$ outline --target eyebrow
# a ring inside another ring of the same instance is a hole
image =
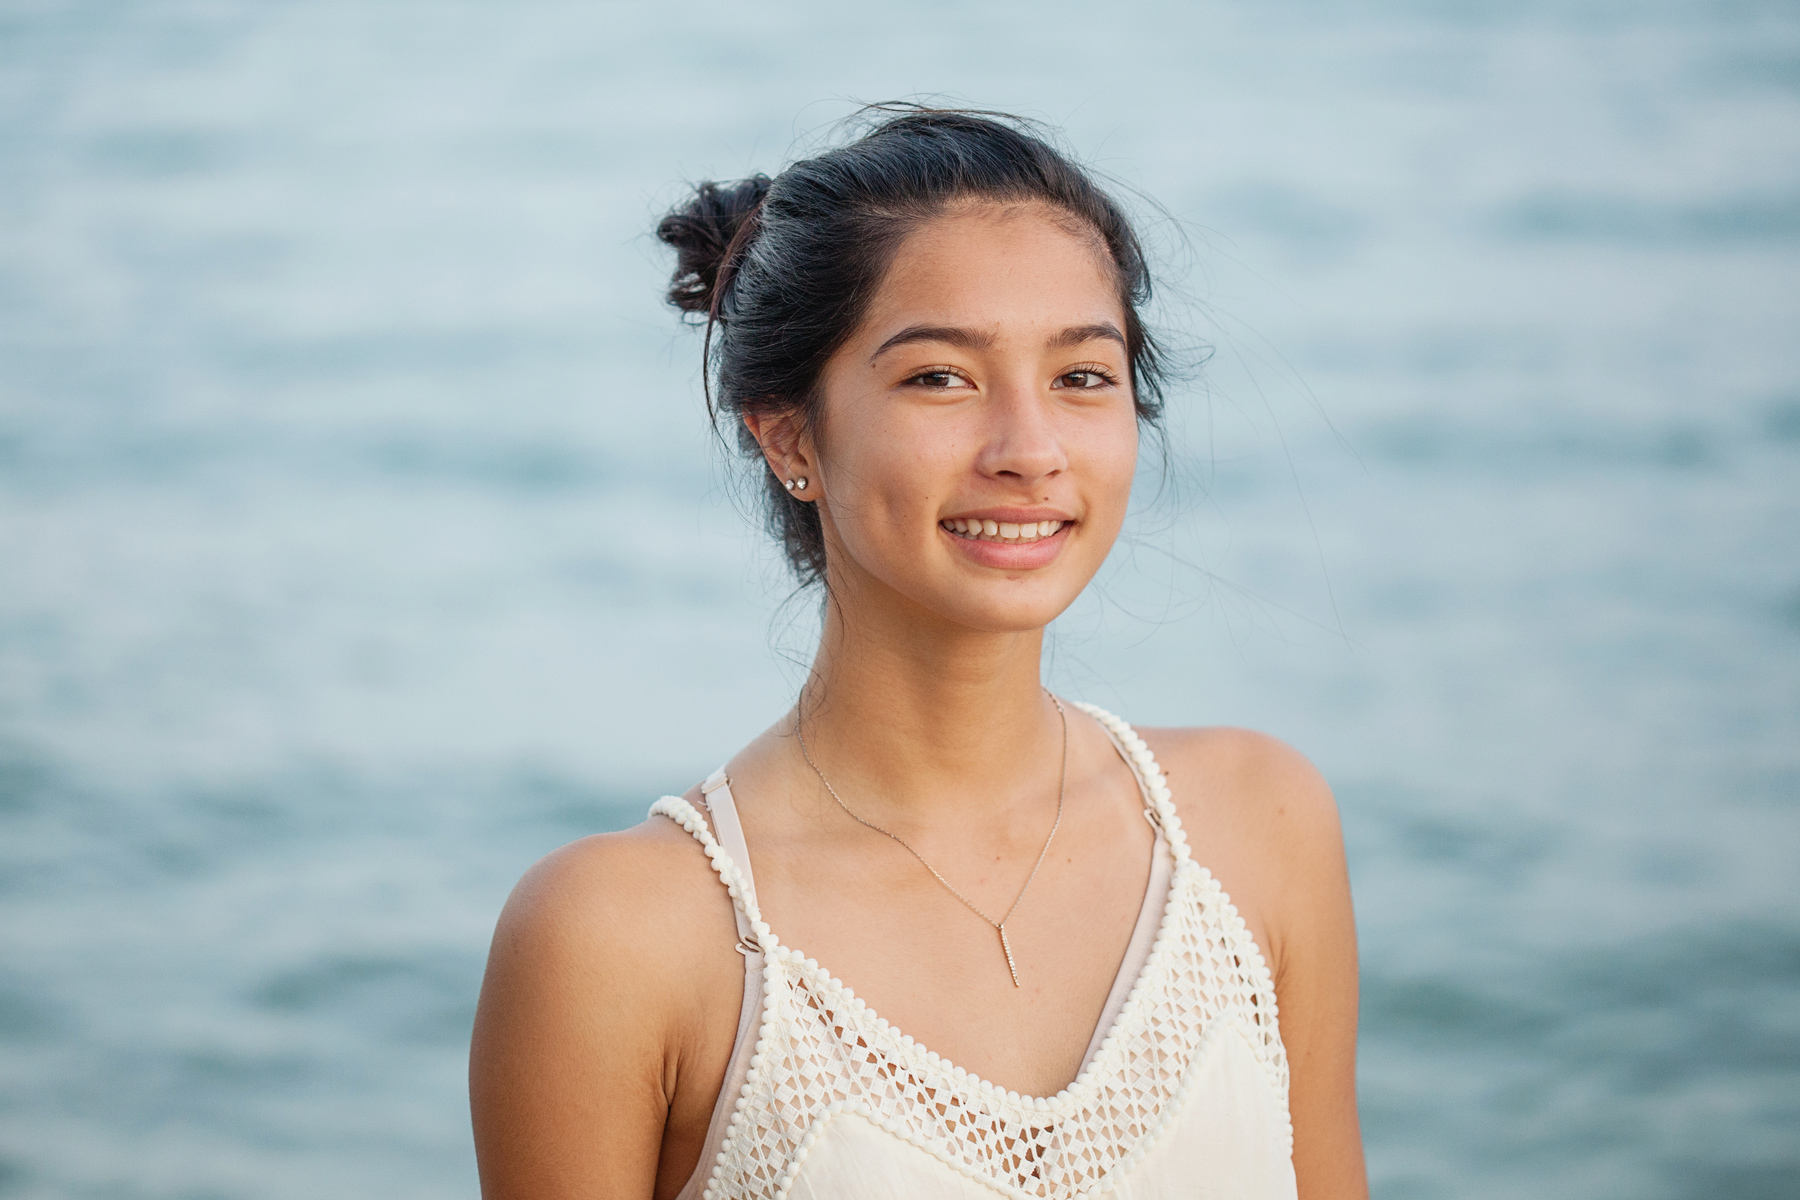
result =
[[[1070,327],[1048,340],[1047,347],[1053,349],[1065,349],[1074,347],[1093,340],[1111,340],[1116,342],[1122,347],[1126,345],[1126,339],[1116,326],[1109,322]]]
[[[923,325],[915,325],[902,330],[882,343],[870,358],[871,363],[888,351],[902,345],[924,342],[936,342],[970,350],[984,350],[992,347],[996,339],[994,334],[960,327]],[[1112,340],[1124,346],[1126,341],[1122,333],[1110,321],[1094,324],[1069,327],[1052,336],[1046,344],[1049,349],[1066,349],[1094,340]]]
[[[994,334],[959,327],[916,325],[902,330],[885,341],[871,356],[871,363],[889,350],[902,345],[921,342],[937,342],[969,350],[983,350],[991,347],[995,339]]]

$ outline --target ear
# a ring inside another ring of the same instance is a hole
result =
[[[790,410],[779,412],[745,412],[742,417],[745,426],[760,446],[767,465],[778,481],[807,479],[806,489],[790,489],[797,499],[808,500],[816,499],[822,494],[816,451],[810,436],[803,431],[798,412]]]

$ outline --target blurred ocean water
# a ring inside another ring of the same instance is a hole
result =
[[[1099,586],[1057,628],[1051,682],[1146,724],[1225,722],[1268,728],[1311,753],[1340,791],[1357,894],[1365,975],[1362,1102],[1378,1197],[1760,1198],[1800,1196],[1800,57],[1800,11],[1764,2],[1247,4],[827,6],[155,2],[135,6],[25,0],[0,8],[0,1195],[30,1197],[474,1196],[462,1074],[468,1026],[491,921],[519,871],[564,840],[637,821],[655,793],[687,787],[786,707],[811,625],[738,512],[699,407],[696,343],[657,302],[666,264],[646,232],[681,180],[775,168],[861,101],[933,93],[1049,119],[1081,154],[1168,208],[1150,227],[1173,281],[1164,322],[1213,358],[1175,400],[1166,473],[1147,458],[1141,508]]]

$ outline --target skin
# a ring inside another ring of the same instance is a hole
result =
[[[862,324],[825,367],[819,420],[750,420],[775,475],[809,482],[801,497],[820,506],[833,599],[804,702],[728,763],[765,916],[784,942],[819,960],[897,1027],[971,1072],[1022,1094],[1051,1095],[1072,1081],[1120,965],[1146,890],[1152,837],[1133,778],[1097,724],[1070,708],[1063,825],[1008,928],[1022,983],[1014,987],[994,933],[896,844],[847,818],[800,755],[796,725],[839,794],[863,817],[900,835],[987,914],[1004,914],[1025,880],[1054,821],[1065,727],[1038,684],[1044,627],[1071,603],[1110,551],[1124,516],[1139,445],[1117,283],[1095,238],[1045,206],[969,202],[924,225],[904,240]],[[695,840],[659,817],[626,832],[584,838],[548,856],[523,878],[500,918],[477,1015],[470,1091],[484,1195],[491,1200],[674,1197],[695,1168],[735,1036],[744,981],[731,905]],[[1348,882],[1336,807],[1320,775],[1292,748],[1244,729],[1140,729],[1164,768],[1196,856],[1222,880],[1272,967],[1290,1068],[1295,1170],[1303,1200],[1367,1197],[1355,1098],[1356,954]],[[1040,545],[1007,548],[956,537],[939,523],[950,517],[1035,514],[1069,523]]]

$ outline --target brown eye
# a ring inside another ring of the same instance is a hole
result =
[[[1058,380],[1058,385],[1064,388],[1079,390],[1091,390],[1109,385],[1113,380],[1106,374],[1091,370],[1078,370],[1063,374]]]
[[[906,380],[910,384],[939,390],[971,387],[970,382],[960,374],[950,369],[933,369],[918,374]]]

